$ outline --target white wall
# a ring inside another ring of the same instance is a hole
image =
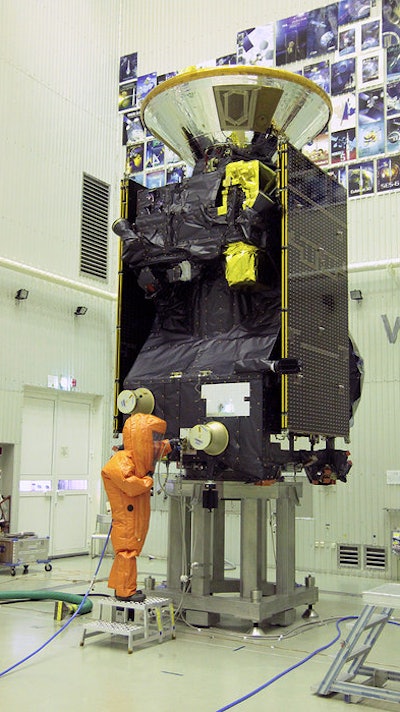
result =
[[[12,478],[8,467],[2,493],[14,495],[12,529],[17,531],[17,489],[23,396],[25,389],[47,389],[49,374],[75,377],[78,391],[102,402],[97,441],[101,451],[93,461],[93,502],[89,520],[91,529],[100,504],[99,467],[110,455],[113,407],[117,273],[117,241],[110,229],[108,278],[104,281],[79,274],[82,176],[84,172],[111,186],[110,223],[119,215],[119,185],[123,163],[120,141],[120,125],[117,109],[118,90],[120,0],[3,0],[0,4],[0,85],[1,89],[0,132],[2,139],[2,181],[0,193],[0,328],[2,336],[0,354],[0,442],[14,445]],[[29,300],[16,303],[14,296],[19,288],[29,289]],[[76,305],[85,305],[88,309],[86,316],[74,317]]]
[[[325,488],[313,488],[312,518],[299,519],[297,540],[298,562],[302,568],[318,571],[337,571],[337,557],[336,542],[388,547],[388,567],[386,572],[367,572],[372,576],[398,576],[397,561],[390,555],[390,530],[397,516],[390,518],[387,508],[400,509],[400,485],[386,485],[386,470],[400,470],[400,450],[398,432],[398,411],[400,403],[400,336],[395,343],[389,343],[381,316],[386,313],[392,328],[400,311],[400,269],[368,271],[358,265],[375,261],[397,259],[400,254],[399,209],[399,192],[388,195],[349,199],[349,289],[361,288],[364,298],[361,303],[349,302],[350,329],[365,361],[365,375],[363,396],[351,434],[350,450],[353,464],[348,484]],[[236,32],[264,24],[329,4],[319,1],[284,0],[273,3],[261,3],[257,0],[221,0],[217,3],[212,0],[129,0],[122,5],[121,55],[138,52],[138,75],[154,71],[159,74],[192,66],[235,51]],[[372,7],[372,16],[380,17],[381,2],[377,0]],[[358,571],[339,570],[345,575],[365,574],[362,568]],[[229,555],[238,557],[234,549]],[[163,541],[160,536],[151,541]],[[296,69],[293,65],[284,69]]]

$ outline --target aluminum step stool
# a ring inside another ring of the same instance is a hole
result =
[[[363,594],[363,600],[366,604],[320,685],[314,692],[321,696],[327,696],[333,693],[342,693],[346,703],[357,702],[364,698],[386,701],[400,703],[400,691],[390,690],[383,687],[388,680],[400,682],[400,672],[365,665],[366,658],[382,632],[391,615],[394,608],[400,608],[400,584],[384,584]],[[355,676],[367,678],[361,682],[354,682]],[[366,636],[362,643],[361,639],[365,632]]]
[[[152,641],[162,642],[168,638],[175,639],[175,624],[172,600],[168,598],[152,596],[147,596],[143,602],[121,601],[113,597],[99,598],[100,610],[99,620],[88,623],[84,626],[80,646],[84,645],[86,638],[103,633],[128,637],[128,653],[133,653],[133,647]],[[134,621],[129,619],[129,611],[134,611]],[[105,616],[106,610],[108,614],[108,620]]]

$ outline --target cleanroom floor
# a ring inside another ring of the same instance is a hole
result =
[[[181,712],[217,712],[250,693],[293,666],[297,666],[258,693],[231,707],[244,712],[259,712],[263,710],[306,710],[310,712],[339,712],[350,707],[341,696],[319,698],[311,690],[321,682],[339,647],[339,642],[297,667],[305,657],[333,640],[337,633],[335,619],[346,616],[358,616],[363,608],[362,592],[385,582],[345,576],[330,577],[321,575],[315,580],[320,590],[319,602],[314,606],[320,618],[302,619],[302,609],[297,609],[296,621],[287,628],[268,627],[263,629],[263,637],[252,637],[250,625],[244,621],[224,621],[224,628],[197,629],[177,620],[176,639],[151,643],[135,648],[132,654],[127,654],[127,639],[108,635],[94,636],[80,646],[83,626],[89,621],[99,619],[99,605],[94,594],[92,612],[74,618],[54,639],[55,634],[72,618],[70,614],[60,622],[54,619],[55,601],[27,600],[10,603],[1,599],[0,698],[2,708],[12,711],[49,712],[112,712],[121,711]],[[53,559],[51,572],[45,572],[43,565],[31,564],[27,576],[18,568],[13,578],[7,567],[0,568],[0,591],[30,591],[42,589],[85,594],[99,561],[88,556]],[[367,659],[369,664],[400,671],[400,628],[396,625],[388,625]],[[156,589],[165,577],[165,561],[141,557],[138,562],[139,583],[150,574],[156,579]],[[108,595],[107,578],[112,559],[107,556],[102,562],[92,593]],[[364,699],[357,709],[398,710],[398,704]],[[341,623],[342,639],[347,636],[353,621]],[[400,609],[395,610],[394,619],[400,621]]]

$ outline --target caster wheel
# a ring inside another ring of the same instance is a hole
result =
[[[46,564],[44,568],[45,568],[45,571],[51,571],[52,569],[52,565],[50,564]]]
[[[11,576],[15,576],[16,575],[16,571],[15,567],[12,567],[10,571]]]
[[[28,574],[29,567],[26,565],[24,565],[23,572],[23,574]]]

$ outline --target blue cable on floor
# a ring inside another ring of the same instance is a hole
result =
[[[0,673],[0,677],[2,677],[27,661],[40,652],[46,647],[59,635],[67,628],[79,613],[88,597],[96,579],[108,544],[112,527],[111,523],[99,561],[94,574],[90,582],[89,586],[78,607],[69,620],[55,633],[37,649],[22,659]]]
[[[336,621],[336,626],[338,633],[332,641],[325,645],[317,649],[295,664],[275,676],[254,690],[240,698],[217,710],[216,712],[224,712],[254,696],[290,672],[307,662],[321,652],[327,649],[337,642],[341,635],[339,624],[346,621],[357,619],[359,616],[346,616],[348,617],[343,617]]]

